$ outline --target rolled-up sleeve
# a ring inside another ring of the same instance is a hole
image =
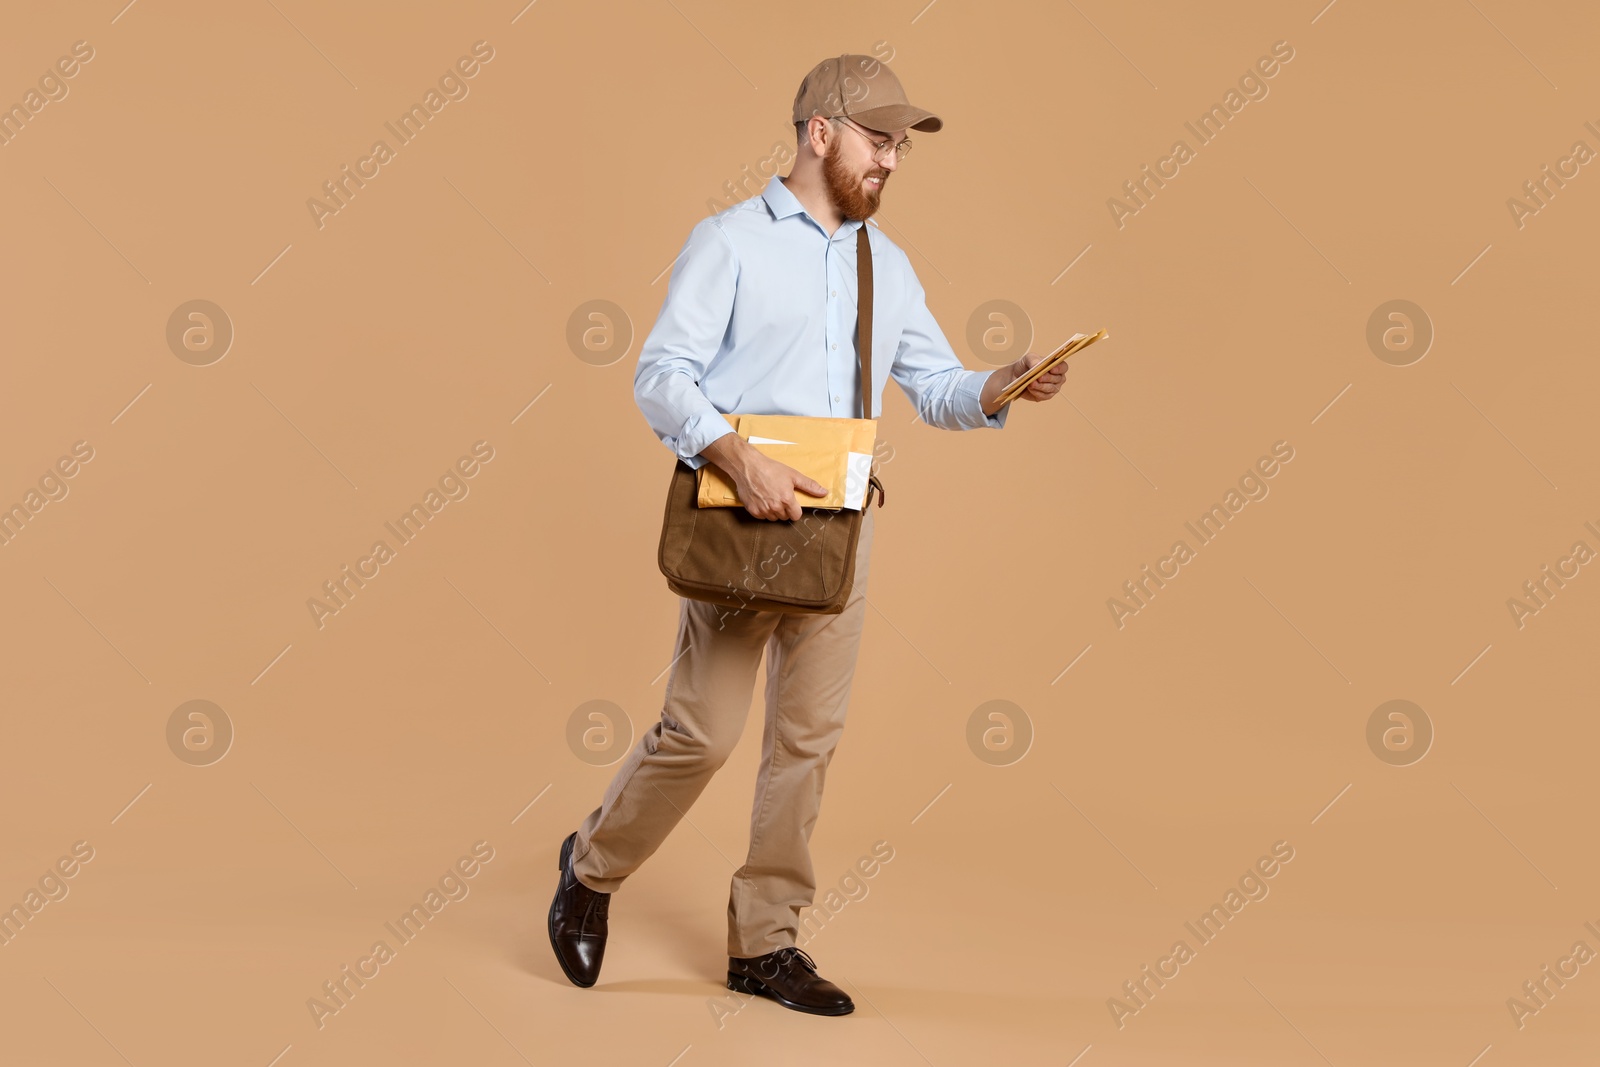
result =
[[[709,443],[734,430],[707,398],[699,384],[719,350],[730,320],[738,279],[738,259],[730,240],[711,216],[694,225],[674,265],[661,311],[641,349],[634,381],[635,401],[659,440],[690,466],[697,469],[708,461],[698,455]]]
[[[954,430],[1004,427],[1009,408],[1009,403],[993,415],[985,415],[982,410],[981,393],[991,371],[966,369],[953,351],[935,318],[927,307],[925,290],[907,263],[906,269],[912,289],[911,310],[903,330],[890,373],[924,420],[931,426]]]

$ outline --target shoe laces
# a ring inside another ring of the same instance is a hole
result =
[[[805,951],[797,947],[790,947],[780,951],[780,962],[787,963],[798,959],[814,975],[819,972],[814,961]]]
[[[591,890],[578,880],[569,867],[568,871],[572,879],[571,891],[583,893],[587,898],[584,908],[583,918],[580,924],[580,929],[587,928],[590,922],[607,922],[610,894]]]

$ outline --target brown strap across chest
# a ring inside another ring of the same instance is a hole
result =
[[[873,286],[870,241],[866,222],[862,221],[857,232],[858,306],[858,349],[860,361],[860,390],[861,418],[868,419],[873,418],[870,402],[872,380],[871,365],[871,349]]]

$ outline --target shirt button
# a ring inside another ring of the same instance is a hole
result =
[[[830,296],[836,296],[836,291],[830,291]]]
[[[838,402],[840,401],[840,397],[836,394],[833,398],[834,402]]]
[[[834,343],[830,347],[836,350],[837,349],[837,345],[838,344]]]

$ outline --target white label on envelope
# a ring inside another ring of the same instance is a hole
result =
[[[869,453],[849,452],[843,508],[857,510],[862,509],[867,494],[873,456]]]

